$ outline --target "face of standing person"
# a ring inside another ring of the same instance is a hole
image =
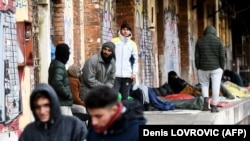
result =
[[[88,109],[88,112],[91,118],[91,122],[94,128],[101,128],[106,126],[110,121],[118,109],[117,105],[109,105],[109,106],[102,108],[94,108]]]
[[[131,34],[131,30],[129,30],[129,29],[125,27],[126,28],[122,28],[121,30],[121,34],[126,37],[130,36]]]
[[[43,96],[42,96],[38,98],[37,99],[34,105],[34,110],[37,117],[41,122],[48,122],[50,118],[50,103],[49,99]]]

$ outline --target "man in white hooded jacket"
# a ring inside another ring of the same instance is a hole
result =
[[[125,22],[121,25],[120,31],[118,33],[119,36],[110,40],[115,44],[116,64],[116,69],[114,87],[117,93],[121,93],[122,97],[122,100],[126,100],[129,96],[130,88],[132,84],[136,79],[136,77],[138,70],[138,51],[137,46],[135,42],[131,40],[132,36],[131,30],[132,32],[132,30],[129,24]]]

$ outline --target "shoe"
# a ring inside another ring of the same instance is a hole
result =
[[[209,98],[207,97],[204,98],[204,103],[202,111],[209,111],[210,110],[209,107]]]
[[[216,107],[218,106],[212,105],[211,108],[211,112],[214,113],[219,112],[218,108]]]

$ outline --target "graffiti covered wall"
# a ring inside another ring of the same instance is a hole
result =
[[[22,106],[22,102],[20,85],[20,81],[18,69],[18,63],[23,62],[23,58],[22,54],[18,45],[17,38],[16,22],[15,15],[10,11],[6,11],[4,12],[0,12],[0,40],[1,56],[0,62],[1,66],[1,71],[0,80],[3,87],[1,87],[0,92],[0,138],[4,140],[4,141],[17,139],[20,133],[19,124],[19,119],[22,112],[23,111]],[[8,136],[5,135],[8,134]]]
[[[135,12],[136,18],[136,31],[135,40],[138,46],[139,64],[139,83],[140,85],[144,85],[152,87],[156,87],[155,82],[157,76],[156,73],[156,64],[153,52],[153,42],[152,32],[149,27],[151,26],[150,23],[148,15],[145,11],[143,12],[143,3],[139,2],[141,1],[136,1],[136,14]]]
[[[163,69],[162,80],[163,78],[162,82],[166,82],[168,78],[167,77],[168,72],[173,70],[174,71],[179,75],[180,73],[180,54],[179,41],[177,23],[177,16],[173,11],[169,9],[165,9],[164,12],[164,58],[163,56],[164,62],[164,68],[160,68]]]
[[[114,12],[114,8],[112,2],[113,1],[108,0],[104,0],[104,7],[102,17],[102,25],[103,23],[102,28],[101,37],[102,41],[101,44],[105,42],[110,41],[113,37],[114,35],[112,30],[112,26],[114,19],[114,14],[111,12]]]
[[[28,4],[27,0],[16,0],[16,9],[19,11],[15,13],[16,15],[16,20],[19,21],[24,20],[28,20]]]
[[[70,0],[65,0],[65,4],[64,17],[64,36],[65,40],[63,41],[69,45],[71,54],[74,54],[73,43],[73,14],[72,1]],[[70,55],[70,58],[66,65],[66,66],[73,63],[74,62],[73,59],[73,55]]]

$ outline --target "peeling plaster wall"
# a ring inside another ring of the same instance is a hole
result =
[[[20,130],[19,125],[19,119],[21,115],[23,110],[22,103],[22,93],[20,85],[20,78],[23,74],[18,71],[18,64],[24,62],[23,57],[19,47],[17,38],[16,21],[15,16],[12,11],[8,10],[4,12],[0,12],[0,39],[1,57],[0,61],[2,73],[1,72],[0,79],[3,87],[1,87],[0,94],[0,136],[1,140],[5,141],[10,140],[12,141],[18,138]]]
[[[174,70],[179,76],[181,67],[180,66],[180,54],[179,41],[177,23],[177,16],[173,10],[171,9],[165,8],[164,11],[164,52],[163,56],[160,56],[160,60],[159,60],[161,68],[162,76],[161,81],[162,83],[167,82],[168,78],[167,76],[169,71],[170,71]]]
[[[73,50],[74,45],[73,40],[74,42],[73,37],[73,13],[72,0],[65,0],[64,13],[64,39],[65,43],[67,43],[69,45],[71,54],[74,54],[74,48]],[[70,55],[69,61],[67,62],[66,67],[70,64],[73,64],[74,60],[73,59],[73,55]]]

